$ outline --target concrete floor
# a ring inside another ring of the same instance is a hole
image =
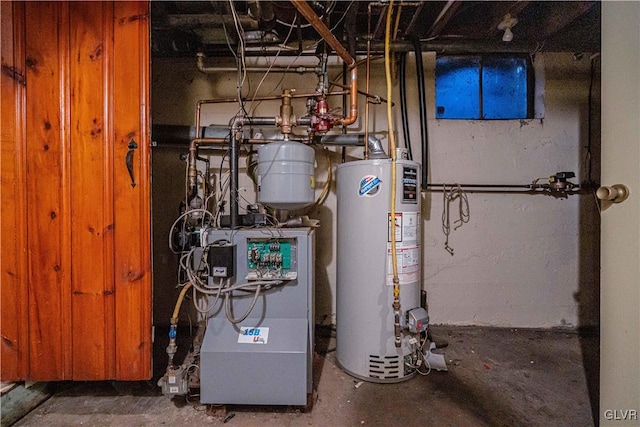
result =
[[[435,372],[397,384],[361,383],[347,375],[336,364],[334,351],[323,356],[316,354],[314,372],[317,394],[313,410],[305,414],[298,408],[266,407],[227,407],[227,414],[208,415],[203,406],[187,403],[184,399],[171,401],[161,395],[153,382],[118,383],[114,382],[56,384],[56,394],[16,424],[20,426],[42,425],[53,426],[88,425],[185,425],[222,424],[226,417],[228,426],[293,426],[310,425],[327,426],[396,425],[419,426],[500,426],[524,425],[585,426],[593,425],[592,409],[597,412],[597,336],[582,337],[572,332],[442,326],[433,328],[434,337],[447,340],[449,345],[442,350],[449,365],[449,372]],[[317,347],[320,352],[334,346],[334,339],[317,339]]]

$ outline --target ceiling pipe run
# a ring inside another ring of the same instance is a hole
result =
[[[274,65],[270,66],[250,66],[243,69],[249,72],[263,73],[270,72],[277,72],[281,73],[294,72],[301,74],[308,73],[317,73],[322,70],[320,67],[300,66],[296,67],[284,66],[277,66]],[[206,55],[199,51],[196,55],[197,59],[196,64],[199,71],[206,74],[220,72],[237,72],[237,66],[205,66],[205,59]]]
[[[350,78],[350,111],[348,116],[336,120],[335,123],[339,125],[346,126],[353,124],[357,120],[358,114],[357,95],[358,97],[357,80],[358,75],[357,70],[357,65],[355,60],[341,43],[332,33],[328,27],[321,20],[305,0],[291,0],[291,2],[301,14],[313,27],[324,40],[347,65],[351,69]]]

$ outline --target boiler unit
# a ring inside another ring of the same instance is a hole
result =
[[[268,228],[249,229],[211,229],[203,231],[209,269],[210,304],[216,304],[210,314],[200,356],[201,403],[215,404],[307,405],[307,398],[312,392],[312,374],[314,318],[314,230],[309,228],[284,229]]]
[[[356,378],[374,382],[398,382],[411,378],[424,359],[422,348],[428,323],[427,313],[420,305],[421,261],[420,235],[421,231],[419,182],[420,166],[417,162],[402,159],[396,160],[396,205],[395,218],[391,218],[390,205],[392,182],[392,159],[370,159],[345,163],[337,167],[338,216],[337,221],[337,360],[343,369]],[[391,266],[391,233],[395,233],[398,274],[400,281],[401,325],[402,331],[398,348],[395,344],[392,271]]]

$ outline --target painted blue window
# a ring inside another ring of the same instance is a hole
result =
[[[532,99],[533,95],[533,77],[529,59],[525,56],[446,56],[438,57],[436,61],[436,118],[443,119],[524,119],[533,117]]]

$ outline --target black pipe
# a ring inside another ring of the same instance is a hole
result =
[[[421,186],[424,191],[427,187],[428,183],[428,133],[427,122],[426,99],[426,93],[424,79],[425,79],[420,39],[415,35],[412,39],[414,47],[416,67],[416,73],[418,86],[419,104],[420,123],[422,142],[421,148],[422,160],[422,182]]]
[[[400,53],[399,74],[399,89],[401,113],[403,131],[403,135],[405,146],[408,150],[408,159],[413,160],[408,118],[407,104],[406,81],[406,59],[407,55],[405,51]]]
[[[232,230],[238,227],[240,223],[238,194],[239,182],[239,145],[240,143],[239,138],[241,138],[241,132],[234,129],[231,136],[232,140],[231,142],[230,163],[230,225]]]
[[[501,41],[467,40],[446,40],[430,40],[421,42],[422,51],[436,52],[442,54],[507,53],[530,53],[537,50],[536,43],[522,42],[514,42],[505,43]],[[414,50],[413,43],[407,40],[397,40],[392,42],[390,47],[392,52],[398,52],[402,51],[409,52]],[[371,41],[370,46],[370,54],[379,54],[384,52],[384,41]],[[359,40],[356,47],[358,53],[362,53],[367,52],[367,44],[365,40]],[[559,51],[567,51],[561,47],[555,46],[545,45],[542,50],[546,52]],[[573,51],[587,51],[578,49]]]
[[[342,81],[343,85],[347,86],[347,76],[348,72],[347,68],[347,64],[343,60],[342,69],[343,67],[342,74]],[[348,101],[346,93],[342,98],[342,109],[344,115],[348,109]],[[342,147],[341,152],[341,162],[345,164],[346,158],[346,147]],[[342,134],[345,135],[347,134],[347,130],[346,126],[342,126]],[[364,145],[364,142],[361,144]],[[365,101],[368,102],[368,100]]]
[[[435,192],[441,192],[459,186],[464,190],[471,193],[509,193],[532,194],[537,193],[551,195],[567,195],[585,193],[593,191],[588,186],[574,185],[569,189],[559,190],[551,188],[548,184],[470,184],[443,183],[429,183],[427,187],[426,191]]]
[[[229,132],[228,126],[224,125],[200,127],[200,131],[197,136],[194,126],[175,125],[153,124],[151,130],[151,138],[157,145],[174,144],[183,144],[187,145],[195,138],[224,138],[228,136]]]
[[[427,184],[427,188],[433,188],[437,189],[445,186],[450,187],[454,187],[459,186],[465,188],[526,188],[532,188],[531,184],[515,184],[517,185],[511,184],[453,184],[437,183],[435,184]]]

